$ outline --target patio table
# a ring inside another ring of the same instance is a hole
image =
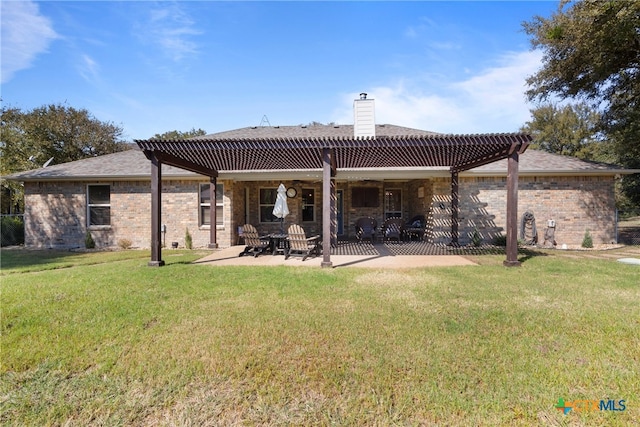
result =
[[[285,255],[288,243],[287,238],[289,234],[283,233],[272,233],[268,235],[270,244],[270,249],[273,255],[280,254]]]

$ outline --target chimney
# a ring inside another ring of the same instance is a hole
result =
[[[360,93],[360,98],[355,100],[354,101],[354,137],[375,137],[375,108],[373,99],[367,99],[367,93]]]

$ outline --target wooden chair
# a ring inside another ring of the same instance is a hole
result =
[[[383,242],[391,239],[395,239],[400,243],[405,237],[405,226],[403,218],[388,218],[384,223],[382,228],[382,232]]]
[[[375,243],[375,238],[377,226],[377,222],[374,218],[368,217],[358,218],[355,225],[356,229],[356,236],[361,243],[363,239],[370,239],[372,244]]]
[[[291,256],[301,256],[303,262],[308,256],[313,255],[318,256],[320,253],[321,244],[319,235],[310,237],[306,237],[306,233],[300,225],[294,224],[288,227],[288,236],[287,238],[288,244],[285,249],[285,259],[287,259]]]
[[[246,246],[243,252],[238,255],[241,256],[251,254],[255,257],[265,252],[269,248],[270,244],[268,237],[263,236],[259,236],[258,232],[254,226],[250,224],[245,224],[243,227],[243,236]]]

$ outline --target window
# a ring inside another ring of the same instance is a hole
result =
[[[314,189],[306,189],[302,188],[302,221],[315,221],[315,193]]]
[[[110,226],[110,185],[89,185],[87,189],[87,220],[88,226]]]
[[[275,201],[277,196],[277,188],[261,188],[259,191],[259,202],[260,222],[277,222],[280,220],[273,215],[273,209],[275,205]]]
[[[352,207],[356,208],[361,207],[379,207],[379,192],[378,188],[372,187],[354,187],[352,190]]]
[[[402,217],[402,204],[401,189],[385,189],[384,210],[385,208],[385,218],[389,218]]]
[[[210,194],[210,183],[200,184],[199,199],[199,226],[210,226],[210,211],[211,207]],[[216,226],[224,226],[223,207],[223,184],[216,184],[216,199],[215,203],[216,207]]]

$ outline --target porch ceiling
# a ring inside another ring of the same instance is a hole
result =
[[[380,136],[373,138],[321,137],[234,139],[217,138],[213,139],[169,140],[139,140],[135,141],[149,159],[155,156],[164,163],[205,174],[214,175],[218,172],[231,171],[300,170],[317,170],[323,168],[323,149],[332,150],[335,169],[441,167],[448,167],[451,172],[459,172],[506,158],[515,150],[521,153],[525,151],[532,139],[527,134],[513,133],[508,134],[446,135],[441,134],[409,136]]]

